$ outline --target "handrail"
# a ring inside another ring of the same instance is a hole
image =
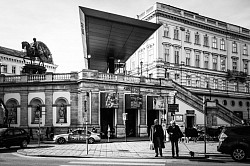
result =
[[[182,101],[193,105],[191,106],[195,108],[199,111],[203,113],[204,113],[203,106],[203,99],[198,96],[194,94],[189,90],[183,87],[177,83],[173,81],[173,86],[176,91],[180,93],[177,93],[177,97],[182,100]],[[241,123],[241,119],[235,115],[234,116],[233,112],[226,108],[221,105],[222,104],[216,103],[217,109],[218,107],[217,116],[226,121],[230,123],[231,124],[235,124],[235,123],[239,124]]]

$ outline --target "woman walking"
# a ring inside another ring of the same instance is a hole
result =
[[[161,157],[163,156],[162,153],[162,148],[165,148],[164,141],[164,133],[161,125],[159,125],[159,123],[158,119],[155,119],[154,121],[154,125],[151,126],[150,133],[150,141],[152,141],[154,145],[155,153],[156,153],[155,157],[158,157],[158,151]]]

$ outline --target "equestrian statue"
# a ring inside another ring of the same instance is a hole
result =
[[[27,64],[24,66],[23,73],[34,74],[43,74],[47,71],[46,70],[44,66],[44,62],[48,63],[53,64],[52,56],[50,51],[48,47],[42,42],[40,41],[36,41],[36,38],[33,38],[33,43],[28,43],[27,41],[23,41],[22,44],[22,49],[26,49],[26,53],[23,58],[28,57],[30,58],[30,64]],[[35,62],[39,62],[39,64],[38,64]],[[42,62],[42,66],[41,64]]]

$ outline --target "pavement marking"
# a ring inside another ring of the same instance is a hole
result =
[[[99,158],[85,158],[83,159],[78,159],[78,161],[70,161],[69,164],[78,165],[113,165],[122,165],[135,166],[139,165],[144,166],[153,166],[151,165],[158,166],[165,166],[166,162],[166,159],[128,159],[124,158],[114,159],[107,158],[103,159]],[[65,166],[67,165],[63,165],[61,166]]]
[[[70,162],[68,163],[83,165],[81,164],[95,165],[99,164],[104,165],[127,165],[132,166],[132,165],[134,166],[139,165],[150,166],[154,165],[155,166],[165,166],[165,163],[155,163],[151,162],[153,163],[138,162],[134,163],[130,162],[129,163],[125,163],[121,161],[122,162],[111,162],[107,161],[103,162],[94,161],[92,162]],[[63,166],[65,166],[64,164]]]

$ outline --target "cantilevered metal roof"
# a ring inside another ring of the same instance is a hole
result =
[[[146,40],[160,27],[160,25],[140,20],[109,13],[91,9],[83,7],[79,7],[85,16],[85,24],[87,47],[87,54],[91,54],[90,66],[89,64],[90,69],[97,70],[103,72],[107,72],[107,63],[109,58],[120,59],[121,63],[126,61],[144,42]]]

